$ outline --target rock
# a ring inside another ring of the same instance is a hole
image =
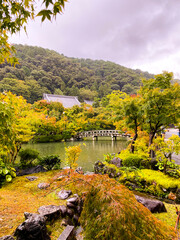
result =
[[[71,218],[72,218],[74,214],[74,210],[71,208],[70,210],[68,207],[67,211],[67,215]]]
[[[0,240],[15,240],[12,236],[8,235],[7,236],[1,237]]]
[[[79,216],[78,215],[74,215],[73,217],[73,221],[76,226],[79,225],[78,219],[79,221]]]
[[[35,214],[32,213],[24,212],[25,219],[27,219],[33,216]]]
[[[58,197],[63,200],[67,199],[72,193],[72,191],[70,190],[62,190],[58,193]]]
[[[78,197],[74,196],[76,197],[69,198],[67,201],[67,203],[70,203],[76,205],[78,204],[78,199],[79,201]]]
[[[68,202],[67,201],[67,206],[68,208],[72,208],[76,209],[76,205],[72,204],[74,203]]]
[[[75,197],[79,198],[78,194],[73,194],[73,197]]]
[[[68,225],[62,233],[57,240],[75,240],[76,239],[75,236],[74,226],[72,226]]]
[[[82,211],[82,207],[78,205],[76,209],[77,213],[80,215]]]
[[[136,195],[135,196],[135,197],[138,202],[142,204],[147,208],[153,213],[158,213],[156,212],[160,213],[163,212],[167,212],[166,208],[165,207],[164,203],[158,200],[151,199]]]
[[[96,174],[100,174],[104,173],[104,170],[105,164],[101,163],[103,162],[97,161],[94,166],[94,171]]]
[[[114,157],[110,162],[110,164],[114,164],[115,166],[119,168],[122,167],[122,160],[120,158],[116,157]]]
[[[15,235],[17,238],[17,240],[50,240],[50,238],[48,234],[47,235],[46,222],[46,218],[40,215],[36,214],[32,214],[32,215],[20,225],[16,228],[14,236]]]
[[[61,215],[63,217],[65,217],[67,212],[67,210],[66,206],[62,205],[58,206],[60,207]]]
[[[39,189],[45,189],[49,187],[51,185],[47,183],[39,183],[38,186]]]
[[[46,172],[46,169],[43,168],[43,166],[40,165],[30,168],[22,170],[21,170],[17,168],[16,169],[16,175],[19,176],[27,175],[41,172]]]
[[[93,172],[86,171],[88,172],[84,173],[84,175],[86,175],[90,176],[96,174]]]
[[[33,181],[39,178],[35,176],[27,176],[29,177],[25,177],[30,181]]]
[[[45,217],[47,217],[48,220],[57,219],[59,216],[60,218],[61,212],[61,208],[62,207],[53,205],[50,205],[46,206],[42,206],[38,208],[38,213]]]

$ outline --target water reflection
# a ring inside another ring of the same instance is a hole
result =
[[[62,160],[64,160],[65,156],[65,147],[81,144],[82,151],[80,155],[80,157],[78,163],[79,166],[83,167],[84,170],[91,171],[93,170],[93,164],[98,160],[103,160],[104,158],[104,154],[111,153],[117,153],[126,148],[127,146],[127,142],[125,139],[123,140],[114,141],[110,140],[87,141],[75,142],[67,142],[49,143],[45,143],[29,144],[23,145],[23,148],[29,148],[29,147],[39,151],[41,156],[55,154],[59,155]],[[86,146],[83,145],[84,142]]]

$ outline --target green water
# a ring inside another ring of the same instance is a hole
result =
[[[23,145],[23,148],[32,148],[39,151],[40,152],[40,156],[44,156],[54,154],[56,154],[60,156],[61,160],[65,160],[65,147],[81,144],[81,147],[82,151],[79,158],[78,162],[77,162],[79,167],[80,166],[86,171],[93,171],[93,165],[97,160],[101,160],[101,162],[104,158],[104,154],[111,153],[117,153],[126,148],[127,146],[127,141],[126,139],[114,141],[106,139],[101,139],[100,137],[100,140],[96,141],[89,140],[85,141],[73,141],[69,142],[47,143],[43,143],[29,144]],[[62,164],[62,168],[64,166],[63,162]],[[83,145],[85,144],[86,146]]]

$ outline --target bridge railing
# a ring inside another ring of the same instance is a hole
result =
[[[129,136],[128,134],[124,133],[123,133],[119,130],[91,130],[93,131],[89,131],[79,132],[78,135],[80,137],[88,137],[93,136],[91,137],[102,136],[112,136],[110,137],[115,136]]]

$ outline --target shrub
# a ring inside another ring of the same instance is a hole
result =
[[[58,155],[48,155],[50,156],[46,156],[38,159],[38,164],[42,165],[45,169],[49,170],[60,169],[60,166],[61,160]]]
[[[23,168],[30,167],[32,166],[32,162],[36,159],[38,158],[39,154],[39,152],[38,151],[33,149],[27,148],[28,149],[23,149],[19,152],[20,160],[20,166]]]
[[[137,154],[130,153],[123,159],[122,163],[123,161],[123,166],[129,167],[133,167],[133,166],[137,168],[140,168],[141,167],[141,163],[143,159],[142,160],[141,156],[135,155]]]
[[[33,141],[33,142],[38,143],[54,142],[60,142],[63,138],[64,137],[60,134],[56,134],[58,135],[42,135],[34,136]]]

